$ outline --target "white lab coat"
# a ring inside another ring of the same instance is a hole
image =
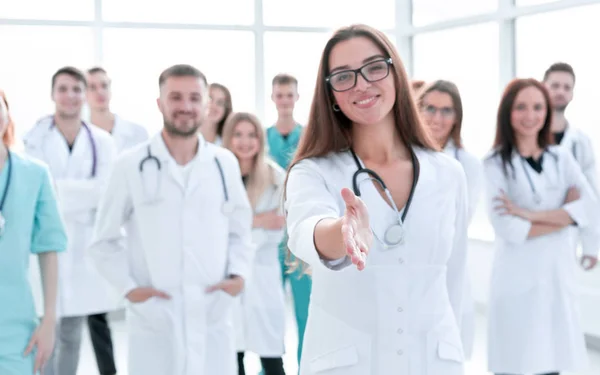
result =
[[[463,148],[458,149],[452,139],[449,139],[444,150],[445,153],[460,162],[466,175],[468,195],[468,223],[472,221],[475,212],[477,208],[483,186],[483,171],[481,161],[474,155]],[[465,274],[465,289],[461,333],[466,360],[471,358],[474,345],[475,335],[475,302],[472,293],[470,271]]]
[[[290,251],[310,265],[313,279],[311,299],[300,368],[300,375],[388,375],[392,373],[411,375],[462,375],[464,357],[459,329],[464,286],[467,240],[467,192],[465,175],[459,163],[440,152],[429,151],[417,148],[416,153],[420,163],[420,176],[405,224],[405,244],[387,250],[375,239],[363,271],[358,271],[346,257],[342,264],[336,266],[321,259],[314,245],[314,227],[322,218],[338,218],[344,214],[345,205],[340,193],[343,187],[352,188],[352,178],[357,168],[350,152],[332,153],[325,157],[301,161],[291,169],[287,186],[286,209]],[[358,178],[363,200],[368,208],[372,228],[379,238],[383,238],[385,229],[397,219],[397,215],[381,196],[365,174]]]
[[[590,185],[599,196],[600,191],[598,185],[598,173],[596,165],[593,147],[592,143],[588,136],[579,129],[568,126],[565,131],[565,133],[560,145],[573,155],[582,170]],[[600,230],[597,228],[579,228],[579,236],[575,236],[573,240],[577,242],[578,237],[581,242],[583,255],[598,256],[600,241]]]
[[[148,140],[148,131],[143,127],[134,123],[130,122],[115,114],[115,122],[111,133],[115,141],[118,152],[121,152]]]
[[[268,230],[260,228],[254,228],[252,232],[253,241],[257,249],[251,278],[245,287],[244,291],[237,300],[237,305],[235,309],[235,320],[236,342],[238,352],[251,351],[262,357],[281,357],[284,353],[285,321],[285,301],[279,256],[279,246],[284,236],[284,229],[276,230]],[[259,198],[254,210],[256,214],[276,210],[282,213],[282,194],[285,177],[285,171],[274,162],[269,160],[268,164],[272,175],[272,181]]]
[[[116,155],[116,147],[109,133],[91,124],[87,123],[97,148],[97,169],[95,178],[91,178],[93,159],[92,145],[86,129],[82,127],[75,140],[72,151],[69,151],[67,143],[57,127],[52,125],[52,117],[46,117],[38,121],[35,125],[24,137],[25,151],[30,155],[45,162],[49,167],[55,183],[60,210],[65,222],[68,240],[67,251],[59,254],[59,264],[57,317],[81,316],[112,311],[117,308],[118,299],[106,281],[96,270],[91,260],[87,255],[86,248],[91,238],[94,225],[97,206],[105,186],[105,182]],[[33,284],[34,297],[38,304],[38,312],[42,313],[40,306],[42,291],[39,281],[39,267],[32,270],[32,278],[37,281]]]
[[[489,370],[494,373],[535,374],[559,371],[576,371],[585,365],[587,360],[583,332],[580,324],[575,273],[577,265],[572,237],[576,233],[574,228],[570,227],[557,232],[533,238],[527,238],[532,223],[519,217],[499,214],[494,208],[498,203],[493,199],[503,190],[518,207],[537,211],[564,208],[582,229],[597,222],[596,197],[574,159],[565,149],[553,146],[543,155],[543,172],[539,174],[514,151],[512,157],[513,170],[508,167],[508,177],[504,174],[499,155],[491,154],[484,162],[486,181],[486,200],[490,219],[496,235],[495,243],[496,251],[492,272],[490,300],[488,347]],[[563,203],[569,186],[579,186],[582,195],[579,200],[567,204]],[[541,194],[542,202],[538,205],[534,204],[533,193],[524,170],[529,173],[536,190]]]
[[[149,141],[124,152],[116,162],[106,193],[99,206],[98,219],[93,242],[89,250],[99,270],[123,297],[135,287],[153,287],[169,294],[172,298],[167,300],[154,297],[142,303],[127,303],[127,316],[129,340],[129,373],[133,375],[183,375],[212,374],[235,375],[237,367],[232,319],[233,298],[221,290],[207,295],[205,289],[233,274],[247,278],[251,268],[254,252],[251,235],[252,211],[240,175],[238,162],[231,152],[205,142],[201,136],[197,156],[185,167],[190,167],[187,184],[159,133]],[[215,157],[221,162],[230,203],[236,208],[228,217],[222,211],[225,194]],[[140,162],[148,156],[148,143],[153,155],[160,160],[161,169],[157,170],[156,164],[148,160],[144,165],[144,172],[140,173]]]

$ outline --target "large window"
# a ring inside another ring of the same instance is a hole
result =
[[[413,18],[413,24],[419,26],[465,17],[487,13],[496,11],[498,4],[498,0],[412,0]]]
[[[0,18],[23,19],[36,19],[77,21],[94,19],[94,0],[50,0],[0,0]]]
[[[600,34],[600,4],[520,18],[516,22],[516,35],[517,75],[523,77],[532,77],[542,80],[544,72],[552,63],[563,61],[572,65],[577,77],[574,94],[574,99],[567,109],[566,115],[571,123],[587,132],[596,146],[600,148],[600,131],[597,120],[598,94],[598,82],[600,82],[600,55],[591,47]],[[544,30],[542,34],[538,32]]]
[[[198,24],[236,24],[247,25],[254,23],[254,0],[179,0],[159,1],[137,0],[102,0],[103,17],[107,21],[142,22]]]
[[[10,102],[12,114],[15,120],[17,136],[22,136],[39,118],[54,111],[54,106],[51,100],[51,78],[56,70],[66,65],[70,65],[82,69],[88,68],[93,62],[94,53],[92,32],[90,28],[76,27],[60,27],[0,26],[0,45],[3,51],[0,66],[0,85],[6,92]]]
[[[255,88],[254,75],[255,71],[254,38],[252,32],[234,31],[152,30],[146,29],[107,29],[104,33],[104,65],[113,79],[114,110],[133,121],[137,121],[151,131],[156,131],[163,125],[156,103],[158,92],[158,77],[164,69],[174,64],[184,63],[196,66],[206,75],[209,83],[216,82],[223,84],[229,88],[232,94],[234,111],[255,111]]]
[[[281,26],[323,27],[334,28],[355,23],[364,23],[382,29],[390,29],[394,27],[395,21],[394,15],[395,5],[395,0],[371,0],[367,3],[363,0],[287,0],[263,0],[264,23],[268,25]]]
[[[450,80],[456,83],[461,93],[464,111],[462,130],[462,135],[466,148],[481,158],[490,149],[494,134],[496,110],[498,104],[499,74],[499,31],[496,23],[482,24],[420,35],[414,38],[414,78],[429,81],[440,79]],[[475,238],[493,239],[493,233],[485,214],[483,204],[477,211],[470,229],[470,235]]]
[[[299,100],[296,105],[295,114],[296,120],[305,124],[308,116],[313,95],[321,55],[330,33],[271,32],[267,32],[264,38],[265,58],[264,62],[265,70],[265,127],[273,124],[277,118],[276,110],[271,98],[272,78],[279,73],[288,73],[294,75],[298,80]]]

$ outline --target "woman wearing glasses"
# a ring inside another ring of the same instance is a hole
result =
[[[290,251],[311,266],[313,286],[300,369],[300,375],[378,375],[399,374],[416,375],[463,374],[463,352],[459,328],[464,285],[467,231],[467,195],[466,180],[460,164],[440,152],[421,122],[412,94],[412,89],[397,51],[383,33],[362,24],[339,29],[328,42],[322,55],[309,121],[289,173],[285,192]]]
[[[58,265],[56,252],[65,250],[67,240],[47,168],[36,161],[11,150],[14,139],[14,127],[8,112],[8,103],[2,91],[0,91],[0,170],[0,374],[23,375],[37,374],[48,359],[53,349],[56,317],[56,302]],[[30,253],[38,254],[44,293],[44,318],[38,323],[28,275]]]
[[[445,153],[460,162],[467,178],[468,196],[468,223],[472,220],[481,193],[483,182],[483,173],[480,160],[463,147],[461,136],[463,112],[461,96],[457,87],[453,82],[438,80],[424,86],[419,92],[418,103],[424,120],[437,144],[442,147]],[[465,287],[465,301],[462,319],[461,332],[466,359],[471,357],[474,342],[475,326],[475,314],[470,281],[467,272]]]
[[[496,374],[556,374],[560,371],[578,372],[587,362],[584,338],[578,316],[575,267],[575,249],[571,240],[576,226],[588,228],[598,224],[597,199],[569,150],[551,145],[551,104],[546,88],[534,79],[516,79],[507,86],[499,106],[494,150],[485,160],[486,189],[490,220],[494,228],[496,240],[496,252],[491,279],[488,348],[489,370]]]

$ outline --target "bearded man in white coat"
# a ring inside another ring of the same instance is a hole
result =
[[[129,342],[129,375],[235,375],[237,367],[232,322],[233,300],[242,290],[252,264],[254,253],[251,234],[252,212],[243,184],[237,159],[231,152],[206,142],[199,133],[209,99],[206,78],[200,71],[190,65],[175,65],[164,71],[159,78],[160,97],[156,101],[165,121],[162,131],[147,142],[122,153],[115,164],[105,195],[100,203],[93,241],[89,251],[101,273],[126,298]]]

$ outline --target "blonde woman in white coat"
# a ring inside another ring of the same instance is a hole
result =
[[[437,80],[420,88],[418,92],[418,102],[424,122],[428,126],[432,136],[446,154],[457,160],[462,166],[466,176],[468,193],[468,221],[471,222],[479,201],[483,184],[483,172],[481,162],[478,158],[463,147],[461,136],[463,113],[462,100],[457,86],[453,82],[442,80]],[[465,290],[463,312],[461,320],[461,334],[466,358],[470,359],[473,351],[475,332],[475,311],[469,274],[467,273],[465,280]]]
[[[507,86],[499,107],[496,137],[493,151],[484,162],[490,219],[496,234],[496,250],[491,283],[488,346],[489,370],[496,374],[558,374],[562,371],[577,372],[587,366],[587,354],[579,317],[575,271],[577,265],[573,240],[577,228],[594,227],[598,221],[597,198],[576,162],[568,150],[558,146],[549,146],[551,139],[550,129],[551,117],[550,99],[544,86],[534,79],[516,79]]]
[[[257,249],[252,274],[238,300],[239,304],[236,308],[236,328],[239,375],[245,374],[243,359],[245,350],[259,354],[265,375],[284,375],[282,357],[284,353],[285,319],[285,308],[284,291],[280,286],[282,282],[278,254],[278,247],[284,235],[284,218],[282,214],[282,190],[286,172],[274,162],[265,158],[265,138],[264,131],[257,117],[251,114],[241,112],[230,115],[225,124],[223,132],[223,146],[233,152],[239,163],[242,176],[254,214],[252,237]]]

